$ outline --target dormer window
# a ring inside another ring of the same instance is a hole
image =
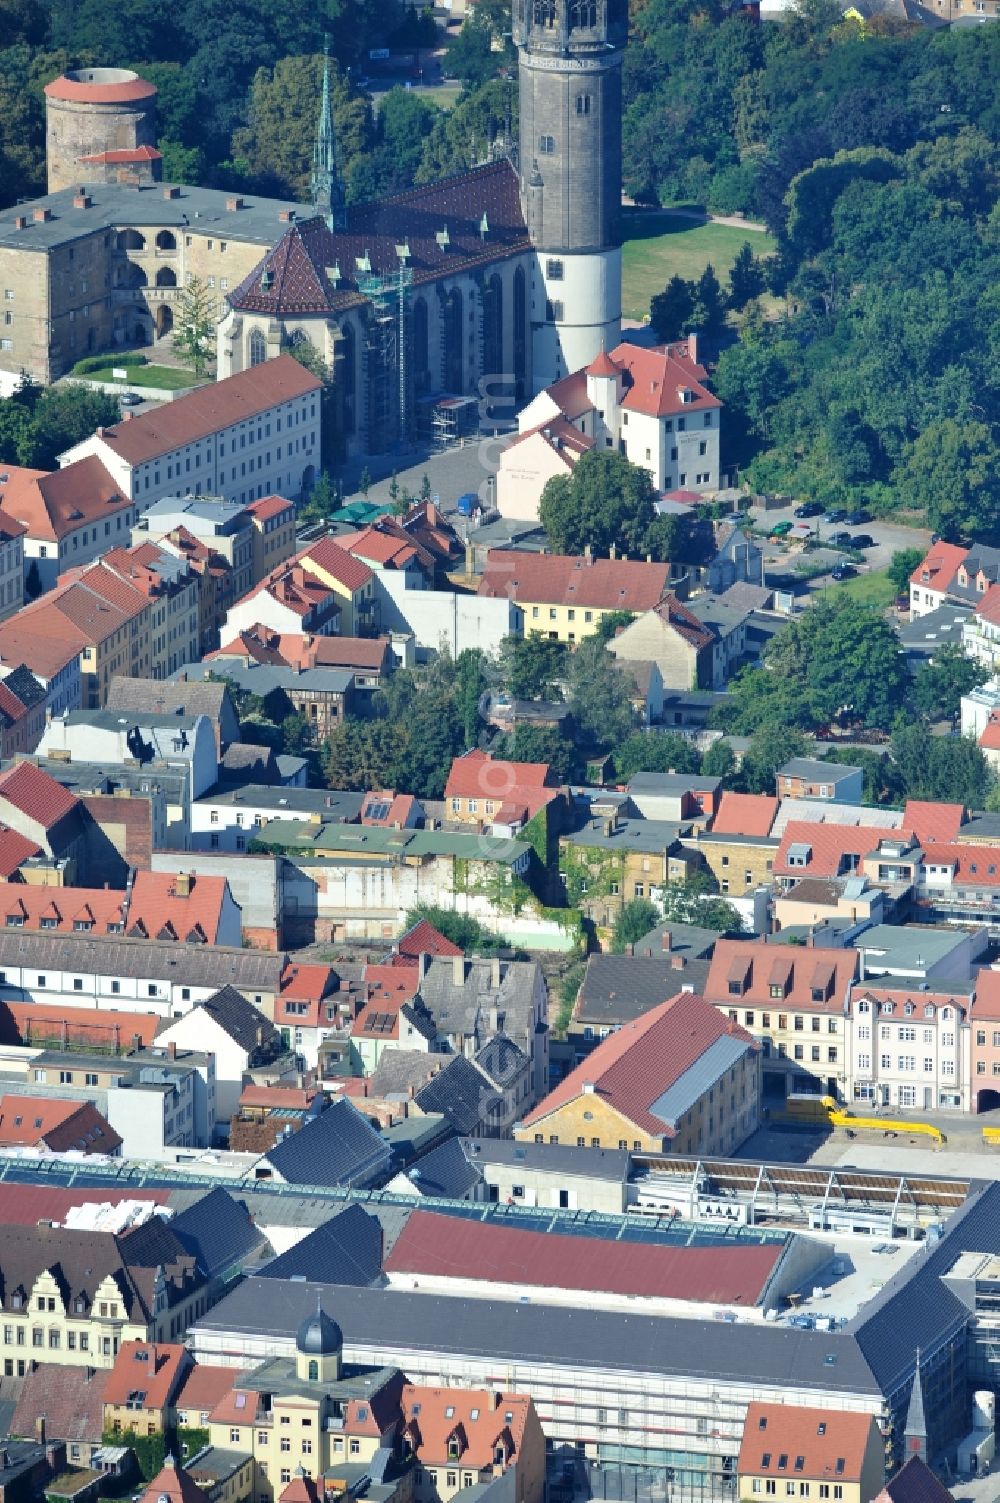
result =
[[[887,1015],[892,1014],[894,1010],[894,1004],[890,1001],[884,1001],[881,1005],[881,1009],[882,1014]]]
[[[913,1002],[908,1001],[904,1006],[904,1014],[907,1016],[912,1016],[915,1010]]]
[[[449,1460],[459,1460],[461,1450],[459,1441],[457,1437],[453,1436],[448,1440],[448,1456]]]

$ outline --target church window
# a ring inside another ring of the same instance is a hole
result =
[[[534,0],[534,24],[538,26],[554,27],[556,20],[557,0]]]
[[[249,344],[249,362],[251,367],[259,365],[265,362],[267,357],[266,340],[260,330],[255,329],[250,333]]]
[[[579,94],[576,98],[576,112],[578,116],[585,116],[590,115],[592,108],[592,96],[589,94]]]
[[[539,152],[543,155],[550,155],[555,153],[555,140],[553,136],[549,135],[543,135],[539,137]]]
[[[574,0],[570,7],[570,27],[593,28],[597,23],[597,9],[596,0]]]

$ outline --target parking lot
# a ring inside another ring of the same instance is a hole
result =
[[[827,523],[822,515],[802,520],[812,529],[813,538],[821,545],[835,533],[868,534],[874,541],[874,546],[864,550],[865,562],[871,570],[885,569],[890,563],[895,552],[911,547],[928,548],[930,543],[930,530],[907,526],[881,519],[866,521],[855,526],[842,521]],[[805,552],[800,545],[790,545],[778,539],[769,539],[764,545],[766,562],[778,568],[792,566],[799,561],[829,560],[831,568],[844,552],[844,545],[833,545],[830,550],[811,548]],[[797,523],[801,519],[795,517],[795,504],[780,508],[752,508],[750,515],[756,526],[769,531],[782,522]]]

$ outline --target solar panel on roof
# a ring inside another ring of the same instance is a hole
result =
[[[369,804],[366,810],[366,817],[373,819],[384,819],[388,816],[390,805],[387,801],[379,801],[374,803]]]

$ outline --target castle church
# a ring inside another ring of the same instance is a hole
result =
[[[336,373],[341,430],[348,453],[377,452],[416,432],[427,434],[460,396],[485,400],[507,410],[617,343],[620,329],[621,67],[628,27],[627,0],[513,0],[513,38],[519,54],[520,136],[517,167],[508,157],[378,203],[345,207],[326,83],[313,170],[313,199],[319,214],[295,223],[228,298],[229,310],[219,326],[218,371],[224,377],[272,357],[290,344],[307,338]]]
[[[482,398],[500,416],[618,342],[620,322],[621,68],[628,30],[628,0],[513,0],[513,37],[519,57],[520,135],[516,163],[508,156],[377,203],[346,206],[326,72],[313,163],[310,205],[160,183],[160,158],[155,146],[155,88],[126,70],[94,69],[69,73],[46,86],[48,195],[0,214],[0,274],[5,290],[0,345],[0,395],[14,388],[24,372],[40,382],[55,380],[84,356],[170,338],[184,286],[196,276],[209,291],[218,321],[218,377],[239,372],[307,339],[334,372],[341,446],[346,455],[384,452],[413,437],[446,436],[450,425],[477,421]]]

